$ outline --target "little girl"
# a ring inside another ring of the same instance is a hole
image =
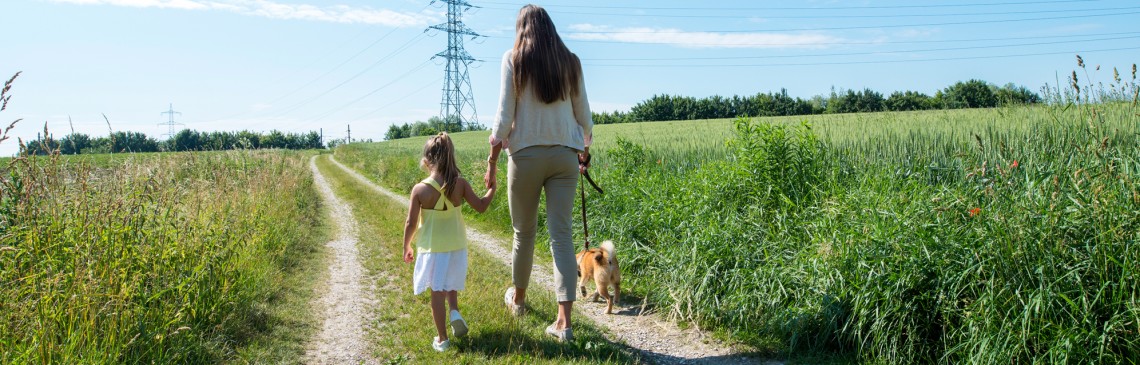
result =
[[[445,323],[444,301],[445,297],[450,311],[450,322],[454,336],[461,337],[466,335],[468,328],[458,310],[457,291],[464,289],[467,270],[466,232],[461,207],[465,200],[477,212],[483,213],[493,200],[496,186],[492,185],[483,197],[478,197],[468,182],[462,178],[456,164],[453,144],[447,133],[441,133],[426,141],[420,166],[430,171],[430,176],[414,186],[411,193],[409,211],[404,230],[404,262],[410,263],[414,260],[414,294],[418,295],[427,288],[431,287],[431,310],[438,336],[433,339],[432,347],[437,351],[445,351],[450,345]],[[414,240],[418,253],[413,254],[412,244]]]

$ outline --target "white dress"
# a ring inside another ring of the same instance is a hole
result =
[[[462,218],[462,211],[448,200],[440,184],[429,178],[422,182],[433,187],[441,194],[434,209],[422,211],[417,232],[417,253],[413,273],[413,291],[416,296],[429,288],[433,291],[456,291],[465,289],[465,284],[468,265],[468,253],[466,247],[466,230]],[[424,252],[424,247],[434,247],[438,249],[440,244],[452,247],[458,243],[462,248],[441,252]],[[431,241],[442,239],[446,242],[437,242],[434,246]]]
[[[414,282],[414,295],[420,294],[430,287],[434,291],[441,291],[464,290],[468,264],[467,248],[460,250],[438,253],[417,253],[413,274]]]

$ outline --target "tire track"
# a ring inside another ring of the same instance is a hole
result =
[[[320,332],[306,348],[306,364],[378,364],[370,355],[368,343],[365,339],[364,323],[369,323],[369,315],[376,302],[367,288],[372,287],[366,282],[365,271],[359,259],[356,220],[350,207],[336,196],[329,182],[318,170],[315,156],[309,159],[314,181],[324,202],[329,206],[332,220],[337,228],[335,238],[326,244],[331,253],[327,279],[322,287],[325,291],[313,304],[322,310],[323,319]]]

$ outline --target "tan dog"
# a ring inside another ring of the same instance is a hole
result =
[[[601,243],[600,247],[585,250],[577,254],[577,260],[579,264],[579,272],[580,280],[579,287],[581,295],[584,301],[586,297],[586,284],[592,277],[596,285],[596,291],[591,297],[590,301],[597,301],[599,294],[608,301],[606,313],[611,315],[614,303],[618,301],[620,294],[620,286],[621,276],[620,269],[612,241],[607,240]],[[608,293],[610,285],[615,289],[612,296]]]

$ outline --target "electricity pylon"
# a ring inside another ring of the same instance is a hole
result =
[[[166,122],[157,124],[160,126],[164,125],[168,126],[168,133],[166,134],[167,138],[172,138],[175,134],[175,125],[185,125],[182,123],[176,123],[174,120],[174,115],[176,114],[181,115],[181,113],[174,111],[171,102],[170,109],[159,114],[161,115],[168,114],[170,119]]]
[[[476,61],[464,48],[464,37],[469,37],[473,40],[482,36],[466,26],[462,21],[462,13],[474,7],[465,0],[433,0],[432,4],[438,1],[448,4],[447,23],[430,26],[429,29],[439,30],[448,34],[448,45],[446,50],[436,54],[431,59],[442,58],[446,60],[445,77],[441,106],[440,117],[446,123],[457,122],[460,127],[478,124],[470,79],[467,66]]]

